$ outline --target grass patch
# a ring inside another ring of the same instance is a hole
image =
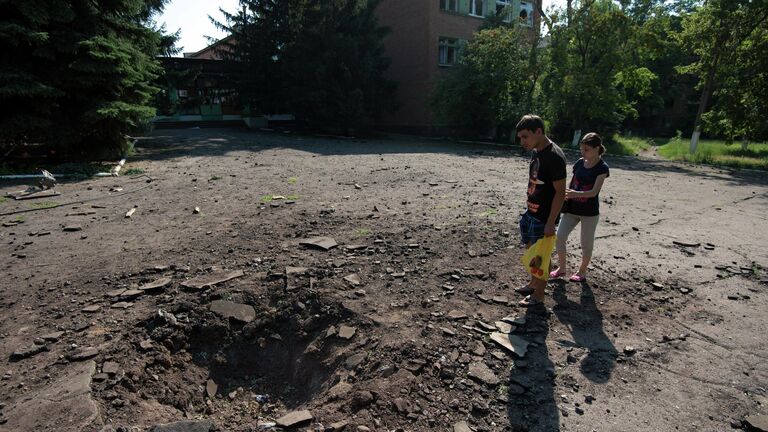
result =
[[[9,199],[6,197],[0,197],[0,204],[6,203]]]
[[[768,170],[768,143],[750,143],[744,148],[741,143],[730,143],[720,140],[700,140],[694,154],[689,153],[690,140],[677,136],[666,140],[658,149],[658,154],[668,159],[688,162],[698,164],[706,164],[726,167]]]
[[[354,237],[362,237],[370,235],[371,231],[369,229],[365,228],[359,228],[355,229]]]
[[[58,207],[59,205],[58,203],[51,201],[45,201],[41,202],[36,202],[30,203],[31,208],[42,209]]]
[[[271,194],[267,195],[265,195],[260,198],[259,202],[265,204],[263,203],[268,203],[272,201],[273,201],[273,195]]]
[[[288,195],[284,198],[287,200],[291,200],[295,201],[299,199],[299,195],[297,194],[290,194],[292,195]]]
[[[657,143],[652,139],[640,137],[627,137],[616,135],[606,143],[606,149],[608,154],[624,155],[635,156],[641,153],[641,152],[650,148]]]
[[[497,214],[497,210],[493,208],[489,208],[491,209],[486,210],[483,212],[478,214],[477,216],[481,218],[491,217],[496,215]]]
[[[290,185],[294,185],[298,182],[298,178],[296,177],[291,177],[287,179],[287,183]]]
[[[144,174],[146,172],[144,169],[138,168],[132,168],[125,170],[122,175],[129,176]]]

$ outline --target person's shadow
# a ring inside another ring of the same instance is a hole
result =
[[[555,367],[549,356],[547,345],[548,327],[547,312],[542,305],[527,308],[525,315],[525,324],[517,327],[514,334],[532,343],[528,348],[526,355],[521,359],[516,359],[514,367],[510,371],[507,387],[507,413],[510,429],[503,429],[515,432],[551,432],[560,430],[559,422],[560,418],[557,404],[554,393]]]
[[[566,281],[556,281],[553,293],[553,297],[556,303],[552,310],[560,322],[570,329],[574,341],[564,340],[556,341],[561,345],[574,348],[570,353],[569,360],[579,362],[579,368],[582,374],[591,381],[597,383],[604,383],[609,380],[615,365],[618,352],[613,344],[604,332],[603,325],[603,316],[596,304],[592,287],[585,281],[580,284],[581,292],[578,303],[568,299],[566,292]]]

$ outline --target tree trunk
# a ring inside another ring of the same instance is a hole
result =
[[[689,154],[695,154],[701,132],[702,115],[705,112],[707,103],[712,91],[715,72],[716,70],[716,62],[715,60],[708,70],[701,96],[695,120],[693,133],[691,139],[689,150]]]

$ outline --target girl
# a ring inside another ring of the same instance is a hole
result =
[[[606,179],[609,175],[609,166],[601,159],[605,151],[601,137],[597,134],[592,132],[585,135],[580,142],[580,149],[582,157],[573,165],[573,176],[569,186],[566,190],[566,200],[563,206],[561,219],[557,231],[556,247],[559,263],[559,267],[552,271],[549,276],[553,279],[563,278],[567,275],[566,264],[566,244],[568,236],[578,223],[581,223],[581,240],[582,256],[581,265],[578,271],[570,276],[569,280],[573,282],[584,282],[586,278],[586,272],[591,259],[596,229],[599,217],[599,193]]]

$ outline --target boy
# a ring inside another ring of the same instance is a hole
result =
[[[520,220],[520,228],[522,241],[528,248],[543,236],[551,236],[555,234],[555,229],[565,197],[566,159],[561,149],[545,135],[545,126],[541,118],[535,115],[527,115],[522,117],[516,127],[517,135],[521,142],[522,147],[527,151],[533,151],[529,168],[529,180],[527,194],[527,210]],[[524,307],[543,304],[546,285],[546,279],[539,279],[532,276],[529,284],[516,289],[517,292],[526,296],[519,304]]]

